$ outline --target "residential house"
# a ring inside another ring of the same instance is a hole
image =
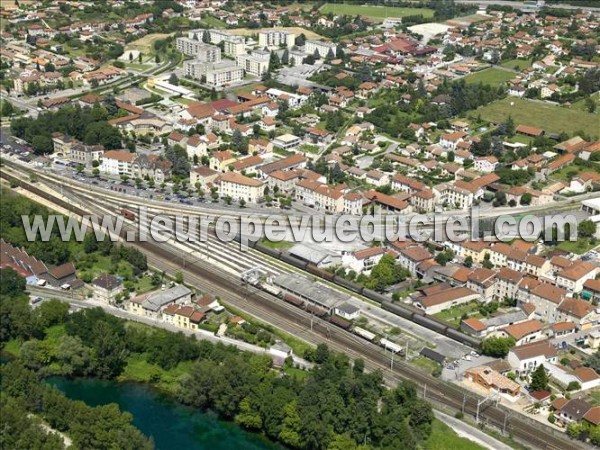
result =
[[[508,352],[507,360],[516,373],[520,375],[529,373],[533,371],[540,365],[551,363],[556,363],[558,351],[555,346],[551,344],[549,340],[543,340],[519,346],[514,347]]]

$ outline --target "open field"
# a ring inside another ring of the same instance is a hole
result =
[[[153,45],[155,41],[168,37],[171,34],[163,33],[152,33],[154,34],[149,34],[127,44],[125,50],[137,50],[143,53],[147,54],[154,51]]]
[[[271,28],[259,28],[255,29],[243,28],[238,28],[227,30],[234,34],[245,36],[249,36],[255,34],[257,34],[262,31],[269,31],[274,30],[285,31],[293,33],[297,35],[303,34],[309,39],[321,39],[322,36],[314,32],[304,28],[300,27],[275,27]]]
[[[496,123],[504,122],[510,115],[517,125],[527,125],[543,129],[548,133],[558,133],[565,132],[571,134],[578,131],[582,131],[592,136],[599,136],[598,117],[599,116],[575,109],[570,109],[545,103],[512,97],[508,97],[479,108],[470,114],[477,116],[479,113],[484,120]]]
[[[488,84],[494,86],[498,86],[511,80],[515,78],[516,74],[499,69],[493,68],[490,68],[477,72],[467,76],[464,78],[467,83],[474,84],[480,84],[478,83]]]
[[[531,66],[531,60],[515,59],[504,62],[500,66],[510,69],[514,69],[518,67],[517,71],[518,70],[522,71],[523,70]]]
[[[432,18],[435,11],[425,8],[413,8],[393,7],[370,5],[359,5],[341,4],[327,3],[320,8],[320,12],[326,14],[330,12],[337,15],[348,15],[352,16],[359,15],[374,21],[381,22],[386,18],[394,18],[421,15],[426,18]]]
[[[444,450],[448,449],[459,450],[481,450],[483,447],[465,438],[460,437],[447,425],[436,419],[432,425],[432,432],[426,443],[425,448],[428,450]]]
[[[587,112],[587,108],[586,101],[587,100],[583,99],[573,103],[572,108],[581,111]],[[596,105],[596,110],[594,114],[599,115],[600,115],[600,94],[596,93],[596,94],[591,96],[591,97],[594,101]]]

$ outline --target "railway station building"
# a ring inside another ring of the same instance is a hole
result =
[[[335,307],[348,301],[351,297],[321,283],[317,283],[310,279],[300,275],[294,274],[281,274],[273,279],[273,284],[279,288],[284,292],[295,296],[315,306],[324,310],[331,315]]]

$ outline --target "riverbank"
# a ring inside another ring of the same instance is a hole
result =
[[[270,441],[262,435],[248,432],[233,423],[220,420],[215,414],[204,412],[182,405],[170,396],[158,391],[147,384],[101,380],[90,378],[69,379],[64,377],[49,377],[46,382],[63,392],[68,398],[82,401],[91,406],[100,406],[116,402],[120,410],[130,412],[133,417],[132,423],[144,434],[153,439],[156,450],[178,450],[184,448],[195,448],[217,450],[229,450],[233,448],[243,448],[247,450],[272,450],[283,449],[283,447]]]

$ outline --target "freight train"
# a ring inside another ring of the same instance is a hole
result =
[[[361,295],[380,304],[383,309],[431,330],[444,335],[475,349],[479,349],[482,340],[463,333],[444,322],[434,317],[426,315],[421,309],[404,304],[394,303],[387,297],[382,294],[339,276],[293,256],[284,251],[266,246],[258,242],[248,242],[249,246],[260,252],[268,255],[334,284],[344,288],[356,294]],[[347,329],[352,328],[349,321],[346,327],[336,323],[335,324]],[[336,322],[341,318],[336,317]],[[235,239],[240,241],[239,236]]]

